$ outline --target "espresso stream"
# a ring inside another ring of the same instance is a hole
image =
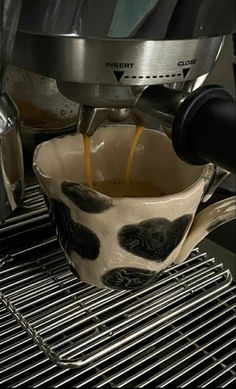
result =
[[[125,173],[125,181],[127,189],[129,188],[130,184],[130,175],[133,161],[136,148],[137,144],[144,129],[144,127],[142,126],[136,126],[135,134],[134,135],[131,144],[128,160]]]
[[[91,161],[90,144],[90,137],[85,134],[83,134],[84,150],[85,168],[85,172],[88,186],[91,188],[93,188],[93,184],[92,167]]]
[[[155,185],[149,182],[139,180],[131,179],[131,171],[135,153],[136,147],[144,128],[143,126],[136,126],[136,130],[131,142],[130,150],[124,176],[123,178],[114,178],[109,180],[101,181],[93,181],[92,173],[92,169],[90,147],[90,137],[83,133],[84,150],[85,170],[87,185],[91,188],[93,188],[98,191],[112,197],[158,197],[164,195],[163,191]]]

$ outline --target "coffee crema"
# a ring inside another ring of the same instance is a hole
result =
[[[163,191],[154,184],[150,183],[150,182],[133,179],[129,180],[129,184],[127,188],[127,183],[125,179],[120,178],[114,179],[116,178],[102,181],[93,181],[93,188],[97,191],[111,197],[158,197],[166,195]]]

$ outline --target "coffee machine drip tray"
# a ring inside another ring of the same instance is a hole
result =
[[[70,270],[51,227],[43,198],[37,185],[26,189],[25,198],[21,208],[4,223],[0,227],[0,306],[1,374],[0,383],[10,387],[21,386],[37,387],[46,384],[51,387],[69,386],[78,387],[89,384],[93,387],[144,387],[148,385],[162,387],[172,384],[176,387],[194,386],[199,387],[217,386],[224,387],[231,386],[236,377],[234,351],[235,286],[230,271],[196,248],[185,263],[172,266],[165,270],[156,283],[146,288],[135,292],[102,290],[81,282]]]

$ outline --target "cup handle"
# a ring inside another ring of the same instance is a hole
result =
[[[215,203],[211,205],[204,209],[195,216],[194,220],[186,239],[176,260],[175,259],[175,263],[180,263],[184,261],[189,255],[194,247],[208,234],[213,230],[223,224],[231,220],[236,218],[236,196],[233,196]]]

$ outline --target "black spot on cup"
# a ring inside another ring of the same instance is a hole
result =
[[[138,224],[128,225],[122,227],[118,234],[118,240],[121,247],[131,253],[140,257],[154,261],[161,262],[165,260],[182,239],[188,226],[192,218],[192,215],[186,214],[172,221],[165,218],[154,218],[145,220]]]
[[[107,197],[103,195],[100,195],[94,191],[87,187],[83,185],[64,181],[61,186],[63,192],[73,204],[85,212],[92,213],[101,213],[105,211],[113,206],[112,200]]]
[[[143,269],[128,267],[122,267],[120,268],[116,268],[109,271],[104,274],[102,278],[104,285],[110,288],[124,290],[137,290],[143,288],[156,282],[159,277],[161,273],[157,273],[154,271]]]
[[[100,243],[99,239],[95,233],[84,225],[77,223],[75,223],[71,217],[70,209],[66,205],[61,202],[57,200],[51,199],[47,199],[46,202],[48,206],[50,219],[55,227],[57,236],[60,243],[65,251],[69,254],[74,251],[82,257],[86,259],[95,260],[99,255],[100,247]]]

